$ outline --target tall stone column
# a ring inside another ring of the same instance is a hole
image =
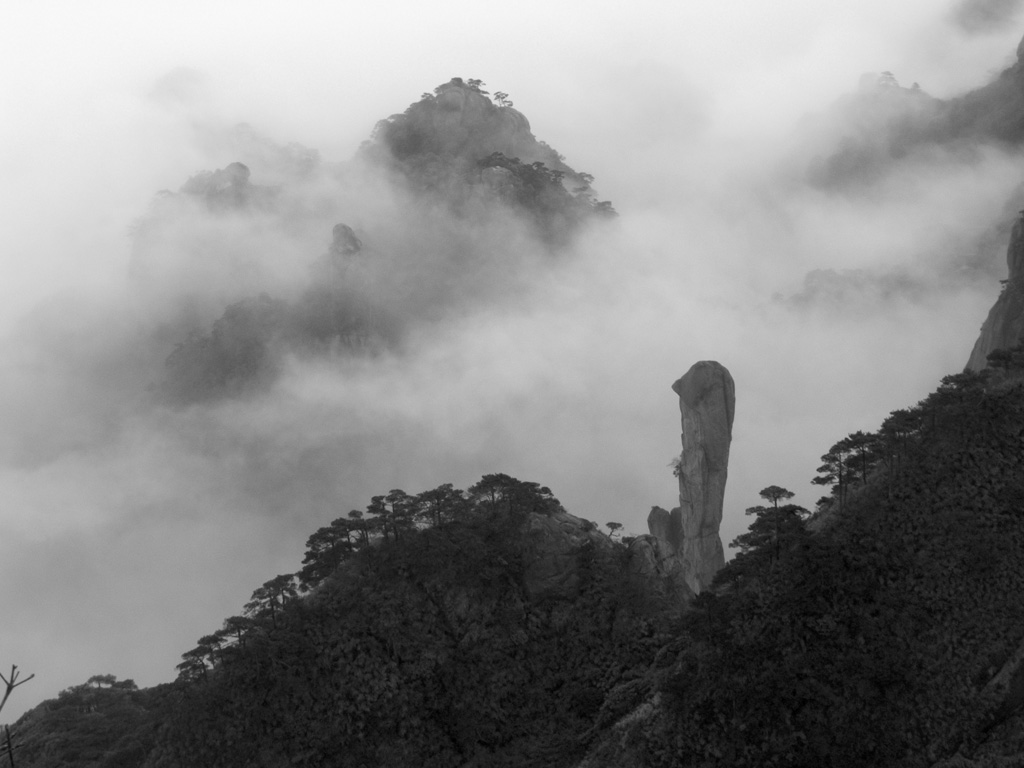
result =
[[[718,570],[724,566],[724,551],[719,532],[722,516],[735,404],[735,388],[733,379],[725,367],[715,361],[702,361],[693,365],[685,375],[673,384],[672,388],[679,397],[682,427],[681,432],[682,451],[679,467],[680,532],[676,551],[684,563],[687,584],[696,594],[707,588]]]

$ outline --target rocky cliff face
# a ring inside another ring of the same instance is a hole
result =
[[[979,371],[987,367],[987,356],[993,351],[1012,347],[1024,340],[1024,211],[1021,217],[1014,224],[1007,253],[1008,277],[1003,290],[985,320],[966,366],[968,370]]]
[[[724,551],[719,532],[721,522],[735,404],[735,383],[726,368],[715,361],[700,361],[671,387],[678,394],[682,421],[681,439],[683,448],[678,465],[680,506],[670,512],[659,507],[652,508],[648,518],[649,536],[640,536],[633,544],[633,555],[641,567],[678,585],[681,591],[697,594],[709,587],[715,575],[724,565]]]

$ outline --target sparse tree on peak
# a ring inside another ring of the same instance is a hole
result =
[[[778,509],[779,501],[783,499],[787,500],[794,497],[795,494],[787,489],[774,485],[762,489],[759,493],[760,497],[772,502],[775,509]]]

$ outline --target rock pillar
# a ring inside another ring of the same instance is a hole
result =
[[[673,389],[679,397],[682,427],[681,432],[682,452],[679,465],[679,518],[681,527],[677,552],[685,566],[687,583],[696,594],[707,588],[717,572],[724,564],[724,551],[719,532],[722,516],[735,404],[734,381],[726,368],[715,361],[702,361],[693,365],[685,375],[673,384]]]

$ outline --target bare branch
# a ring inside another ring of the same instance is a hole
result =
[[[0,710],[2,710],[7,700],[15,688],[34,678],[34,673],[21,680],[18,679],[19,675],[18,669],[16,665],[12,665],[11,671],[9,677],[6,677],[0,672],[0,680],[5,684],[5,691],[2,699],[0,699]]]

